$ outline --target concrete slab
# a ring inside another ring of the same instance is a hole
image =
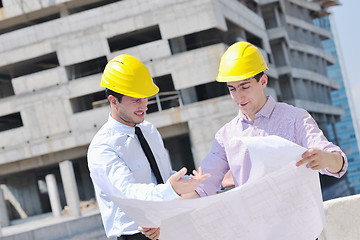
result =
[[[10,226],[2,228],[2,240],[45,240],[66,239],[79,240],[86,239],[103,240],[108,239],[105,234],[102,223],[99,211],[98,209],[94,209],[82,213],[83,217],[73,217],[69,216],[53,217],[52,213],[49,213],[23,219],[12,221]],[[115,240],[114,238],[109,240]]]

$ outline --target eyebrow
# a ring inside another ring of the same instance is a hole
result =
[[[143,99],[141,98],[129,97],[133,100],[134,100]]]
[[[132,96],[130,100],[136,102],[140,100],[142,98],[134,98]]]
[[[250,81],[245,81],[247,82],[243,82],[237,85],[238,86],[227,85],[228,89],[229,88],[233,87],[232,88],[240,87],[247,84],[250,84]]]

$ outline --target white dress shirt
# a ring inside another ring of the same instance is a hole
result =
[[[173,189],[168,180],[172,172],[170,162],[161,137],[156,128],[150,123],[145,121],[137,126],[140,127],[153,153],[159,168],[162,177],[165,183],[157,185],[155,177],[151,169],[147,159],[141,147],[138,139],[135,133],[135,128],[123,124],[115,120],[109,115],[109,119],[93,138],[88,150],[88,166],[91,173],[95,172],[100,169],[106,173],[111,183],[123,194],[128,198],[157,201],[168,200],[172,200],[179,197]],[[93,179],[98,203],[107,237],[117,237],[123,235],[128,235],[137,233],[138,225],[124,214],[118,206],[113,203],[102,191]]]

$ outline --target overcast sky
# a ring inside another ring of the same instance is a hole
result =
[[[341,5],[329,8],[331,13],[332,11],[335,25],[342,55],[343,65],[343,69],[348,80],[352,94],[354,104],[356,108],[357,116],[358,123],[360,119],[360,78],[358,73],[360,73],[360,45],[360,0],[340,0]]]

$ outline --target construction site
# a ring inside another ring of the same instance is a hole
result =
[[[160,92],[150,99],[146,119],[157,127],[163,139],[174,171],[186,166],[190,170],[197,169],[211,147],[215,133],[238,113],[238,109],[231,99],[226,84],[215,82],[221,56],[232,42],[247,41],[257,46],[267,62],[269,82],[265,92],[275,99],[305,109],[312,115],[325,135],[337,135],[335,128],[329,133],[328,125],[335,124],[344,112],[343,108],[333,107],[330,92],[341,87],[339,83],[328,77],[327,67],[335,63],[334,57],[323,49],[322,41],[332,37],[329,31],[314,24],[312,20],[330,15],[329,8],[338,5],[339,1],[319,0],[98,0],[30,0],[24,1],[0,0],[0,208],[1,240],[20,239],[106,239],[103,228],[87,163],[87,151],[92,138],[106,121],[110,111],[104,90],[98,85],[106,63],[117,55],[126,53],[135,56],[147,66]],[[335,181],[324,178],[322,182],[324,190],[334,198],[352,194],[346,179]]]

